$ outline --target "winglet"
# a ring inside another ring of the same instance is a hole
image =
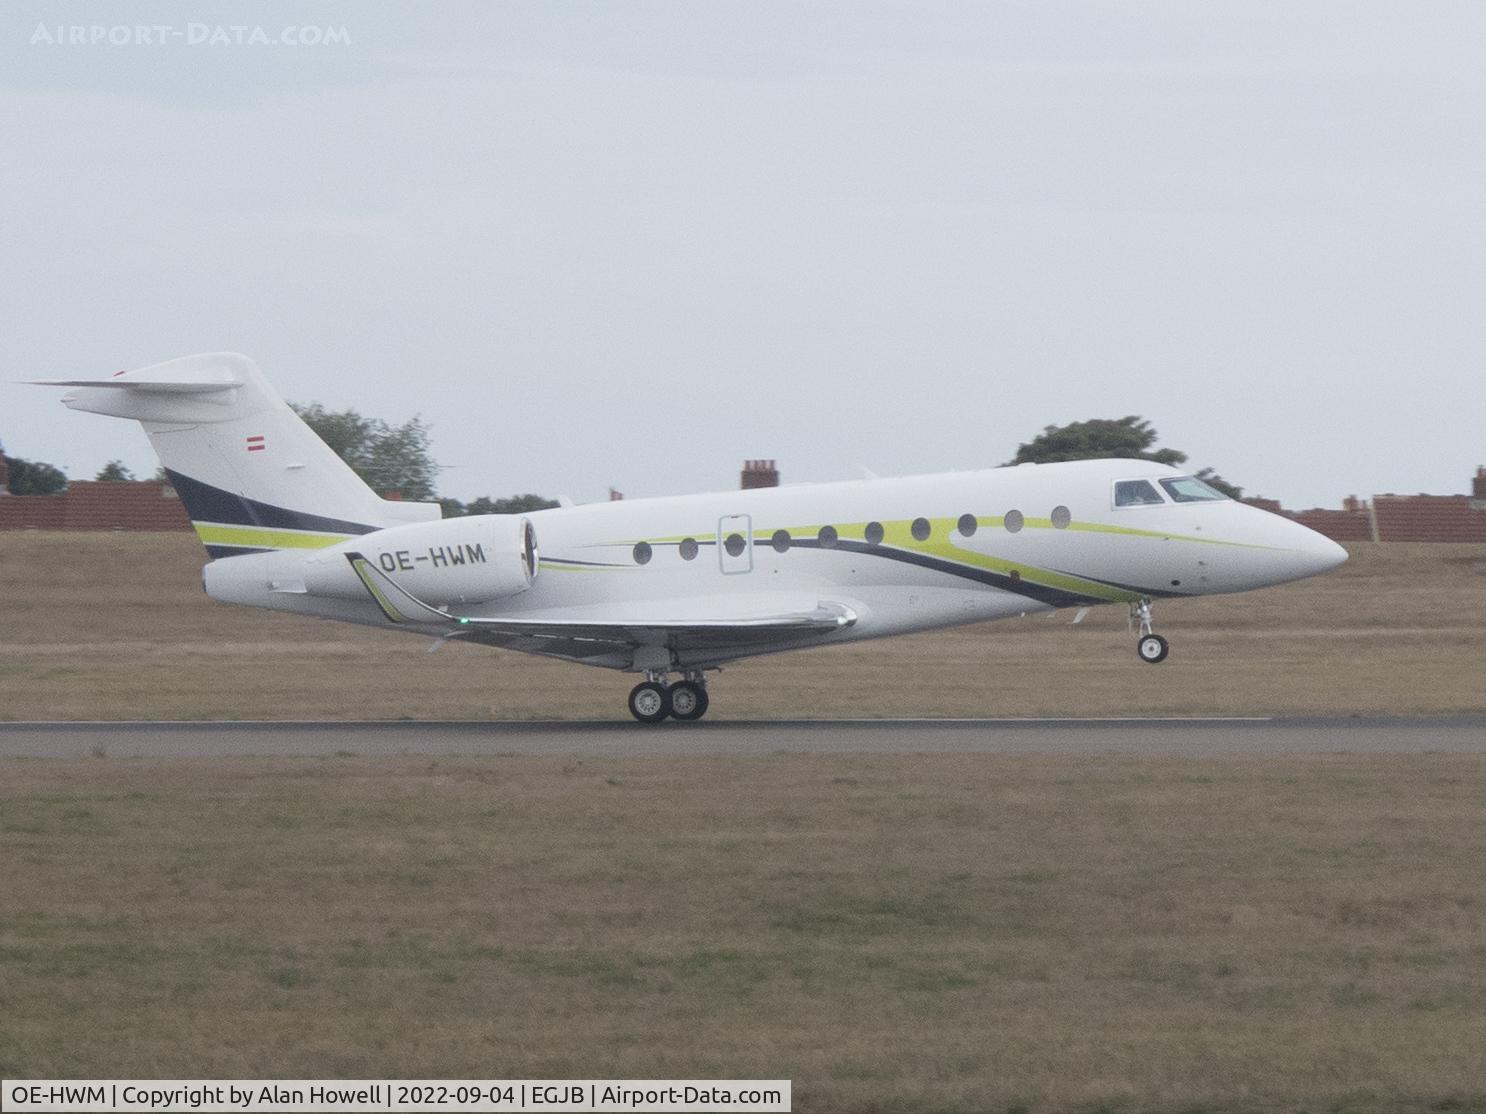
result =
[[[358,552],[347,552],[346,557],[350,565],[377,606],[392,623],[444,624],[459,623],[458,619],[419,600],[389,578]]]

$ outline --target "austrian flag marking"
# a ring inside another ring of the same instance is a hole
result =
[[[265,450],[266,446],[265,438],[262,434],[255,436],[248,436],[246,439],[246,446],[248,452]]]

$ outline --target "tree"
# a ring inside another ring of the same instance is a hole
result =
[[[95,481],[108,482],[135,482],[135,475],[120,461],[116,459],[108,462],[95,477]]]
[[[66,491],[68,483],[65,473],[55,466],[42,462],[33,462],[14,457],[5,457],[8,471],[7,490],[14,495],[45,495],[60,494]],[[0,447],[0,456],[4,448]]]
[[[466,506],[466,514],[516,514],[551,508],[558,506],[557,502],[537,495],[528,493],[495,500],[483,495]]]
[[[1048,425],[1033,441],[1019,445],[1016,455],[1008,464],[1043,463],[1089,459],[1125,458],[1147,460],[1174,466],[1183,464],[1188,458],[1187,454],[1170,448],[1154,449],[1158,434],[1148,421],[1134,414],[1120,419],[1096,419],[1059,426]],[[1233,499],[1241,498],[1243,489],[1226,481],[1211,468],[1203,468],[1194,475]]]
[[[302,406],[291,402],[291,407],[310,428],[374,490],[384,496],[395,491],[412,502],[435,499],[438,466],[431,457],[429,428],[418,415],[395,427],[381,419],[363,417],[356,410],[330,411],[317,402]]]
[[[1120,458],[1143,459],[1176,466],[1186,461],[1186,454],[1170,449],[1151,451],[1158,435],[1147,420],[1131,415],[1117,420],[1099,419],[1071,423],[1065,426],[1046,426],[1041,434],[1028,443],[1021,444],[1010,464],[1056,462],[1089,459]]]
[[[1199,479],[1226,495],[1235,500],[1241,499],[1243,492],[1242,488],[1225,480],[1210,467],[1206,467],[1193,474]]]
[[[466,504],[454,499],[441,499],[445,518],[469,515],[500,514],[519,514],[558,506],[558,502],[535,494],[528,493],[499,499],[482,496]]]

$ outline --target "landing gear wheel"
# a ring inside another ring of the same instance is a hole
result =
[[[706,688],[699,683],[688,681],[680,681],[672,686],[669,691],[672,717],[678,720],[691,721],[700,719],[707,712],[709,700]]]
[[[670,693],[659,683],[648,681],[636,685],[629,695],[628,704],[632,715],[642,723],[658,723],[666,719],[672,712]]]
[[[1137,646],[1138,655],[1142,661],[1152,664],[1156,664],[1165,660],[1169,653],[1169,644],[1164,637],[1154,634],[1146,634],[1139,639]]]

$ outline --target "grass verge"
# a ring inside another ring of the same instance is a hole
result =
[[[1479,810],[1486,756],[1454,755],[1212,759],[776,755],[754,758],[564,760],[532,757],[449,759],[7,760],[0,801],[0,1070],[6,1077],[792,1077],[798,1111],[1406,1110],[1486,1108],[1486,1060],[1478,1023],[1486,1002],[1486,948],[1479,866],[1486,854]]]
[[[1243,595],[1160,602],[1158,626],[1173,641],[1172,657],[1156,669],[1138,662],[1122,611],[1102,607],[1074,627],[1065,613],[744,661],[729,667],[712,685],[712,719],[938,716],[1265,714],[1456,714],[1486,712],[1478,665],[1486,658],[1486,546],[1354,545],[1350,562],[1327,576]],[[452,646],[432,655],[423,639],[213,603],[199,590],[203,551],[189,534],[0,533],[0,583],[4,584],[5,632],[0,644],[0,719],[626,718],[623,701],[633,677],[479,647]]]

